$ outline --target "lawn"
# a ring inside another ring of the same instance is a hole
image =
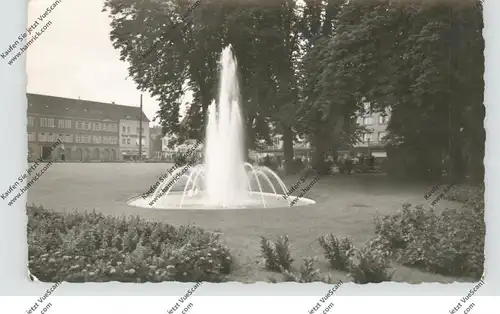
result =
[[[277,275],[264,270],[260,253],[260,236],[273,237],[287,234],[292,244],[292,254],[296,261],[293,266],[298,268],[305,257],[319,256],[318,266],[322,272],[329,272],[322,250],[317,241],[317,236],[329,233],[352,237],[354,245],[361,246],[374,235],[372,218],[377,214],[387,214],[395,212],[406,202],[414,204],[428,204],[433,198],[426,201],[423,195],[432,188],[427,185],[392,182],[383,175],[338,175],[321,178],[304,197],[316,200],[315,205],[276,209],[246,209],[213,211],[191,210],[187,211],[177,210],[172,211],[131,207],[126,204],[129,199],[147,191],[156,181],[171,165],[167,164],[115,163],[56,163],[28,191],[28,203],[39,205],[60,212],[93,210],[116,216],[127,215],[138,215],[146,219],[163,221],[174,225],[191,224],[208,229],[222,232],[225,244],[231,249],[236,260],[236,266],[229,281],[248,282],[265,281]],[[396,264],[395,281],[415,283],[426,282],[453,282],[461,279],[428,273]],[[442,200],[436,206],[438,210],[447,207],[461,207],[458,203]],[[329,271],[334,279],[350,280],[344,272]],[[284,178],[286,186],[293,185],[297,179],[296,175]]]

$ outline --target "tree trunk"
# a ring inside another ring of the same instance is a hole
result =
[[[327,150],[328,138],[324,133],[321,128],[317,128],[314,132],[313,136],[314,150],[312,161],[313,167],[320,173],[322,173],[324,168],[323,166],[325,162],[325,158],[324,154]]]
[[[294,155],[293,146],[293,132],[290,125],[282,125],[283,129],[283,140],[284,158],[285,162],[284,166],[285,174],[288,175],[293,173],[294,172],[293,165],[293,159]]]

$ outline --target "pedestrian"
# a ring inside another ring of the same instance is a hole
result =
[[[61,161],[64,162],[65,160],[65,156],[64,149],[65,149],[63,144],[62,143],[60,148],[61,152]]]
[[[348,176],[349,175],[351,174],[352,169],[353,165],[353,161],[350,155],[346,154],[345,157],[345,163]]]

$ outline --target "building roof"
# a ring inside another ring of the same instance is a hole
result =
[[[83,100],[44,95],[27,93],[28,107],[28,113],[40,114],[43,115],[66,116],[86,118],[90,119],[109,120],[140,120],[141,114],[140,107],[119,105],[112,103],[106,103]],[[146,115],[142,111],[142,120],[145,122],[150,122]]]

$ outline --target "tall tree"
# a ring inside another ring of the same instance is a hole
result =
[[[387,107],[393,111],[389,126],[391,144],[402,157],[404,169],[397,169],[407,173],[412,170],[414,174],[434,178],[440,177],[444,169],[452,181],[460,180],[467,172],[476,173],[481,177],[482,159],[484,151],[484,132],[482,121],[484,116],[482,75],[483,69],[482,9],[480,1],[413,2],[409,4],[390,0],[370,2],[358,0],[351,0],[343,6],[336,22],[334,35],[325,54],[317,53],[321,60],[316,62],[322,74],[313,79],[313,100],[328,112],[337,112],[336,108],[350,108],[363,97],[372,103],[374,111],[384,111]]]

